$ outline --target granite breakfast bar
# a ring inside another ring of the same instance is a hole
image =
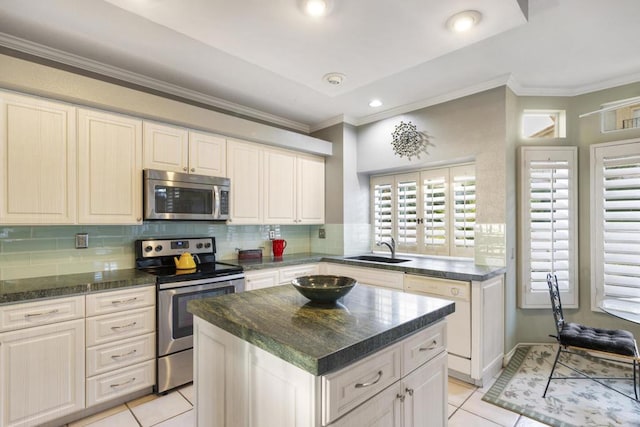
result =
[[[335,305],[320,306],[310,302],[289,284],[254,291],[190,301],[187,308],[194,314],[194,329],[196,416],[198,426],[280,426],[303,427],[372,425],[375,421],[386,420],[384,425],[443,426],[447,419],[446,390],[447,385],[446,316],[454,311],[454,302],[363,285],[358,285]]]

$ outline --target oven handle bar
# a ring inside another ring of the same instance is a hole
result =
[[[158,284],[159,291],[160,290],[179,288],[193,286],[203,284],[210,284],[214,283],[232,281],[230,280],[245,279],[244,273],[239,273],[237,274],[228,275],[213,277],[205,278],[196,280],[192,280],[177,282]]]

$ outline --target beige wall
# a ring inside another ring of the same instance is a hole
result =
[[[596,114],[580,119],[579,114],[597,110],[601,104],[640,95],[640,83],[632,84],[573,97],[519,97],[519,109],[567,109],[567,137],[565,141],[561,140],[550,141],[552,145],[578,146],[579,188],[579,224],[578,228],[579,248],[579,309],[569,310],[565,308],[565,315],[568,320],[605,328],[621,328],[631,330],[636,336],[640,336],[640,326],[618,319],[606,314],[591,311],[590,220],[590,148],[592,144],[640,137],[640,130],[636,129],[604,133],[600,131],[600,115]],[[518,309],[516,319],[516,336],[518,342],[541,342],[551,340],[547,335],[555,330],[549,310],[526,310]],[[531,143],[519,139],[517,146]]]

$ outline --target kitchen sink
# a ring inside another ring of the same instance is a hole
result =
[[[410,261],[409,259],[393,258],[380,256],[366,255],[362,255],[358,256],[348,257],[345,259],[351,260],[368,261],[373,262],[388,263],[393,264],[406,262]]]

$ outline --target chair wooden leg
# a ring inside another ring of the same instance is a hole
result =
[[[560,346],[559,345],[558,349],[554,362],[552,369],[549,375],[548,381],[545,388],[544,392],[542,396],[544,399],[546,396],[546,394],[553,376],[561,351],[562,347]]]

